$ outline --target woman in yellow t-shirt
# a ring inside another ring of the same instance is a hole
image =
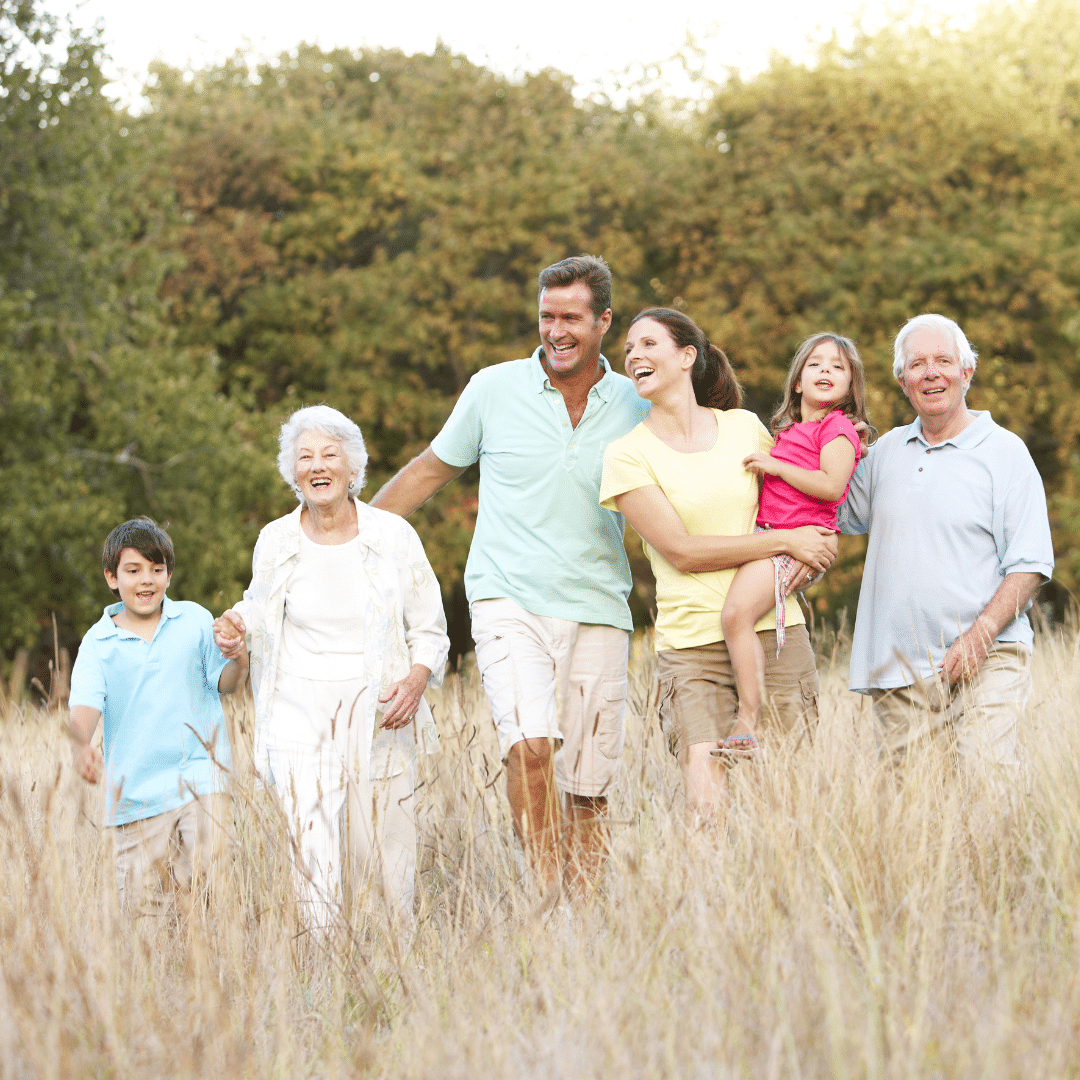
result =
[[[758,478],[741,464],[750,452],[770,450],[774,441],[754,413],[740,409],[742,394],[728,359],[687,316],[673,309],[650,308],[637,315],[627,335],[625,366],[641,397],[652,402],[648,418],[606,448],[599,501],[604,507],[619,510],[642,537],[657,583],[656,637],[661,725],[681,769],[692,813],[714,813],[726,798],[725,741],[732,750],[742,741],[736,727],[737,701],[734,678],[721,627],[721,610],[736,569],[743,563],[786,553],[799,562],[787,587],[796,588],[831,564],[837,551],[835,534],[817,526],[754,533],[758,496]],[[774,612],[757,622],[766,658],[762,724],[783,730],[817,722],[818,675],[802,613],[792,597],[787,608],[787,644],[776,657]]]

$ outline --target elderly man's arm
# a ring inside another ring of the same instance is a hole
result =
[[[1008,574],[994,595],[969,629],[954,641],[946,653],[941,666],[942,677],[950,684],[973,678],[988,655],[997,636],[1024,611],[1045,579],[1041,573],[1016,572]]]
[[[870,499],[873,459],[877,451],[877,443],[865,451],[851,478],[848,495],[838,514],[838,527],[842,533],[859,535],[869,532],[871,510]]]

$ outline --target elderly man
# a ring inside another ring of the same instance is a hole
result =
[[[623,518],[599,506],[599,485],[604,449],[642,420],[649,410],[628,378],[612,371],[599,349],[611,322],[611,275],[602,259],[583,255],[552,265],[539,274],[539,346],[530,357],[492,366],[474,375],[432,446],[406,466],[373,498],[371,505],[406,517],[473,462],[480,464],[479,507],[465,576],[478,664],[506,762],[508,795],[514,826],[544,887],[560,881],[561,791],[567,795],[571,868],[592,878],[602,864],[606,838],[606,798],[615,778],[622,746],[627,675],[630,573],[623,545]]]
[[[965,399],[976,365],[976,355],[959,325],[942,315],[923,314],[907,322],[894,343],[894,373],[918,416],[912,424],[885,433],[858,467],[839,524],[845,533],[870,533],[852,649],[850,688],[871,695],[878,751],[895,765],[920,738],[944,731],[952,737],[962,766],[1012,774],[1018,765],[1018,724],[1031,689],[1030,662],[1033,634],[1026,612],[1038,587],[1053,574],[1053,551],[1042,481],[1021,438],[996,425],[988,412],[969,411]]]

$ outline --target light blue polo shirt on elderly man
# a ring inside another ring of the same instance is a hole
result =
[[[110,604],[83,638],[71,675],[69,704],[87,706],[103,713],[106,802],[106,824],[116,826],[150,818],[182,806],[197,796],[221,791],[232,759],[217,685],[226,663],[213,640],[212,614],[196,603],[166,599],[151,642],[115,624],[111,618],[123,609],[123,603]]]
[[[883,435],[859,464],[838,520],[843,533],[870,533],[852,646],[849,685],[856,692],[901,687],[935,675],[949,646],[976,621],[1008,573],[1023,572],[1052,577],[1054,558],[1043,483],[1023,440],[994,422],[988,412],[973,412],[975,419],[956,437],[931,446],[923,435],[921,420]],[[996,640],[1032,646],[1033,634],[1026,610],[1003,629]]]
[[[542,365],[540,347],[530,357],[496,365],[474,374],[430,448],[447,465],[462,468],[480,461],[479,503],[475,530],[465,572],[465,585],[469,602],[507,597],[533,615],[633,629],[627,599],[633,582],[623,544],[623,515],[599,507],[599,489],[605,448],[648,416],[649,404],[639,397],[630,379],[612,371],[603,356],[604,375],[589,391],[586,408],[576,428],[572,427],[561,392],[553,388]]]

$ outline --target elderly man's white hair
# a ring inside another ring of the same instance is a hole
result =
[[[279,453],[277,462],[280,475],[294,491],[300,501],[304,501],[296,479],[296,443],[301,434],[307,431],[317,432],[339,443],[344,451],[350,473],[356,474],[349,486],[349,494],[354,495],[363,487],[368,456],[360,429],[352,420],[339,411],[327,405],[316,405],[296,410],[282,426],[279,437]]]
[[[910,319],[899,332],[894,343],[894,375],[898,380],[902,377],[906,359],[904,348],[906,342],[910,335],[920,330],[932,330],[942,332],[954,342],[962,371],[974,371],[976,367],[977,355],[962,330],[956,322],[940,314],[926,313]]]

